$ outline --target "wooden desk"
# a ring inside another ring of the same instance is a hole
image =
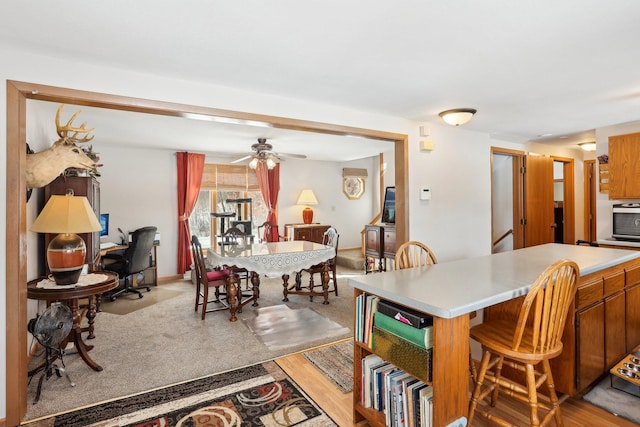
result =
[[[132,287],[136,287],[139,285],[150,285],[157,286],[158,277],[157,272],[157,248],[159,244],[153,244],[151,256],[150,266],[143,271],[144,277],[142,282],[138,282],[137,275],[138,274],[132,275]],[[100,249],[100,257],[104,257],[106,255],[111,252],[119,251],[123,251],[127,249],[129,245],[123,244],[118,245],[109,247],[108,248]],[[151,280],[147,279],[147,273],[153,276]]]
[[[38,287],[38,283],[46,278],[41,278],[30,281],[27,286],[27,297],[31,299],[62,302],[70,308],[73,318],[73,326],[67,338],[61,343],[61,347],[65,349],[69,342],[73,342],[79,354],[85,362],[95,371],[101,371],[104,369],[99,365],[90,357],[88,353],[93,347],[93,345],[88,345],[82,340],[81,313],[79,309],[79,299],[86,298],[90,299],[89,309],[87,315],[91,327],[96,315],[96,305],[92,297],[116,288],[118,284],[118,274],[110,272],[97,272],[86,275],[95,278],[105,277],[101,281],[91,285],[62,286],[52,285],[56,287],[44,288]],[[31,374],[39,369],[39,367],[28,374]]]

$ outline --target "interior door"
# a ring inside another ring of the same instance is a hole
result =
[[[554,238],[555,224],[554,220],[553,167],[553,159],[549,157],[530,153],[525,156],[525,174],[524,181],[525,195],[524,199],[525,203],[525,247],[554,242]]]

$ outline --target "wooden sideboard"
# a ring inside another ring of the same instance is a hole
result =
[[[378,260],[378,271],[387,271],[386,259],[395,259],[396,245],[396,229],[395,225],[365,225],[365,257],[367,258],[365,262],[365,273],[370,273],[375,265],[369,263],[369,259]]]
[[[303,240],[322,244],[324,234],[331,225],[323,225],[316,223],[314,224],[285,224],[285,236],[286,240]]]

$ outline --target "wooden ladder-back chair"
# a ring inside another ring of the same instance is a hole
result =
[[[284,236],[279,235],[278,226],[266,220],[264,223],[257,227],[258,238],[261,243],[268,242],[273,242],[284,241],[286,240]]]
[[[558,356],[562,351],[562,336],[569,308],[573,301],[577,288],[578,266],[571,260],[560,260],[547,267],[535,282],[523,300],[518,319],[505,319],[490,321],[471,327],[470,336],[482,345],[483,355],[469,407],[468,421],[471,426],[475,413],[479,414],[494,422],[504,426],[513,425],[492,413],[491,408],[495,407],[499,393],[501,392],[527,403],[530,409],[530,426],[546,426],[553,417],[557,426],[563,426],[563,422],[550,367],[549,360]],[[501,375],[503,364],[524,374],[526,386]],[[549,396],[539,396],[536,390],[546,381]],[[538,408],[546,409],[546,413],[540,422]],[[490,407],[486,407],[484,400],[488,398]],[[537,365],[542,365],[542,370],[536,370]],[[540,402],[539,397],[545,402]]]
[[[302,276],[304,272],[309,273],[309,283],[308,288],[311,293],[313,290],[314,286],[319,286],[315,283],[314,274],[318,274],[320,277],[319,283],[322,283],[321,277],[326,263],[329,274],[329,282],[333,282],[333,287],[328,289],[328,293],[332,292],[338,297],[337,270],[337,255],[338,251],[339,235],[337,231],[334,227],[329,227],[323,235],[323,240],[322,244],[333,247],[335,250],[335,256],[325,262],[322,262],[306,269],[302,269],[296,273],[295,284],[295,289],[299,290],[306,287],[302,285]],[[313,295],[311,295],[309,300],[313,301]]]
[[[426,265],[437,264],[437,260],[433,252],[423,243],[416,241],[409,241],[404,243],[397,249],[395,257],[395,269],[400,269],[416,267]]]
[[[207,271],[201,245],[197,237],[193,235],[191,241],[191,245],[197,282],[196,287],[195,311],[197,312],[199,306],[202,306],[202,320],[204,320],[207,312],[229,309],[229,306],[226,300],[226,288],[229,278],[229,270],[226,269]],[[209,292],[210,288],[214,288],[214,295],[213,299],[209,299]],[[210,303],[215,304],[215,308],[207,308]]]
[[[246,235],[243,231],[236,227],[231,227],[225,231],[225,232],[222,236],[222,243],[226,248],[227,253],[236,251],[240,252],[246,249],[250,249],[250,244]],[[240,281],[245,281],[245,287],[248,291],[250,289],[249,282],[251,274],[246,268],[238,267],[234,265],[224,267],[238,276]]]

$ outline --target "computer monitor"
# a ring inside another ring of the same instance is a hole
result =
[[[383,205],[382,222],[386,224],[395,224],[395,214],[396,204],[395,191],[395,187],[386,187],[385,191],[385,195]]]
[[[100,214],[100,224],[102,228],[100,232],[100,237],[107,236],[109,233],[109,214]]]

